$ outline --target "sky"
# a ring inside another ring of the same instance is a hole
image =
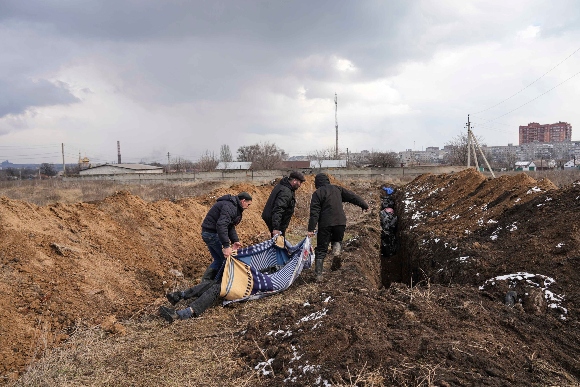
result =
[[[422,150],[431,146],[442,147],[465,131],[468,113],[476,136],[489,146],[518,144],[518,126],[531,122],[548,123],[564,121],[573,125],[572,140],[580,140],[580,4],[577,0],[540,1],[536,0],[484,1],[446,0],[429,1],[319,0],[258,1],[252,0],[0,0],[0,160],[15,163],[62,163],[62,146],[67,164],[76,162],[80,154],[95,163],[117,162],[117,141],[120,145],[123,162],[167,162],[167,156],[195,161],[208,152],[219,156],[221,145],[228,145],[235,159],[238,147],[271,142],[292,156],[310,154],[335,147],[335,114],[338,122],[339,148],[342,152]],[[339,106],[335,112],[335,92]]]

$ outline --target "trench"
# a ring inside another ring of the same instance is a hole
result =
[[[401,205],[397,205],[402,197],[401,191],[396,191],[389,200],[385,200],[385,196],[381,196],[381,211],[379,218],[381,226],[380,243],[380,276],[381,284],[386,288],[390,287],[392,283],[402,283],[412,286],[420,281],[418,273],[420,268],[413,268],[411,264],[413,261],[411,258],[413,253],[410,247],[412,244],[408,233],[404,232],[406,228],[404,223],[398,214],[397,207],[401,208]],[[393,227],[393,222],[385,222],[385,217],[383,212],[388,205],[392,206],[396,220]]]

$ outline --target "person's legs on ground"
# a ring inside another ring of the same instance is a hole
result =
[[[331,236],[331,227],[325,227],[323,228],[319,228],[317,235],[317,244],[315,250],[315,272],[317,281],[321,281],[323,277],[323,267],[324,259],[326,256]]]
[[[331,226],[331,235],[330,239],[332,248],[332,253],[333,259],[331,269],[333,271],[340,269],[342,263],[341,258],[342,246],[341,246],[345,231],[346,226],[342,225],[343,226]]]
[[[206,310],[215,303],[219,296],[221,288],[221,283],[216,283],[214,282],[193,302],[186,308],[179,310],[162,306],[159,309],[160,316],[170,323],[171,323],[178,319],[183,320],[194,317],[198,317]]]
[[[212,285],[198,297],[195,301],[190,304],[188,308],[184,310],[183,315],[186,319],[187,314],[191,313],[190,317],[198,317],[207,309],[215,303],[218,298],[220,294],[221,287],[221,283],[216,283]],[[186,311],[190,308],[190,312]],[[177,312],[179,315],[180,311]]]
[[[218,273],[225,259],[221,250],[222,246],[218,236],[216,233],[202,232],[202,238],[206,244],[213,259],[213,261],[203,274],[200,284],[185,291],[178,291],[166,294],[167,299],[173,306],[183,299],[188,299],[197,296],[202,293],[210,285],[212,284],[207,281],[213,281]],[[202,288],[198,286],[203,285]]]

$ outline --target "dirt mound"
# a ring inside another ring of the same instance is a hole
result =
[[[273,185],[236,184],[198,197],[174,201],[147,202],[124,191],[101,201],[41,207],[6,199],[0,199],[1,312],[3,375],[20,371],[46,347],[62,342],[62,350],[50,352],[19,380],[19,385],[109,384],[113,377],[118,385],[201,385],[216,386],[249,384],[262,386],[291,385],[459,386],[464,385],[578,385],[580,378],[580,331],[578,323],[580,238],[576,219],[580,203],[580,184],[558,189],[547,180],[536,181],[523,174],[491,180],[472,170],[446,175],[423,175],[395,192],[400,247],[394,257],[380,257],[379,195],[385,182],[351,182],[345,186],[363,196],[373,211],[363,214],[357,206],[345,205],[348,221],[342,267],[332,272],[328,261],[323,283],[315,283],[313,273],[305,272],[288,291],[266,299],[212,309],[200,318],[167,325],[155,316],[157,306],[164,303],[163,292],[193,284],[211,260],[199,235],[200,224],[210,206],[221,194],[248,191],[255,199],[239,228],[242,241],[249,244],[268,235],[259,215]],[[297,242],[305,233],[313,176],[298,191],[296,215],[291,224],[290,240]],[[99,331],[78,329],[101,324]]]

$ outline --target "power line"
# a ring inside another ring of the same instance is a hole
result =
[[[514,109],[508,112],[493,119],[484,121],[482,124],[484,124],[488,122],[492,122],[513,112],[523,107],[539,98],[553,90],[566,82],[580,74],[580,71],[572,76],[553,87],[545,92]]]
[[[509,97],[492,106],[488,108],[472,114],[473,115],[475,115],[484,112],[493,108],[507,101],[520,93],[541,79],[568,59],[572,56],[577,52],[580,51],[580,48],[576,50],[571,54],[563,60],[549,70],[541,76],[525,87],[516,93]]]

